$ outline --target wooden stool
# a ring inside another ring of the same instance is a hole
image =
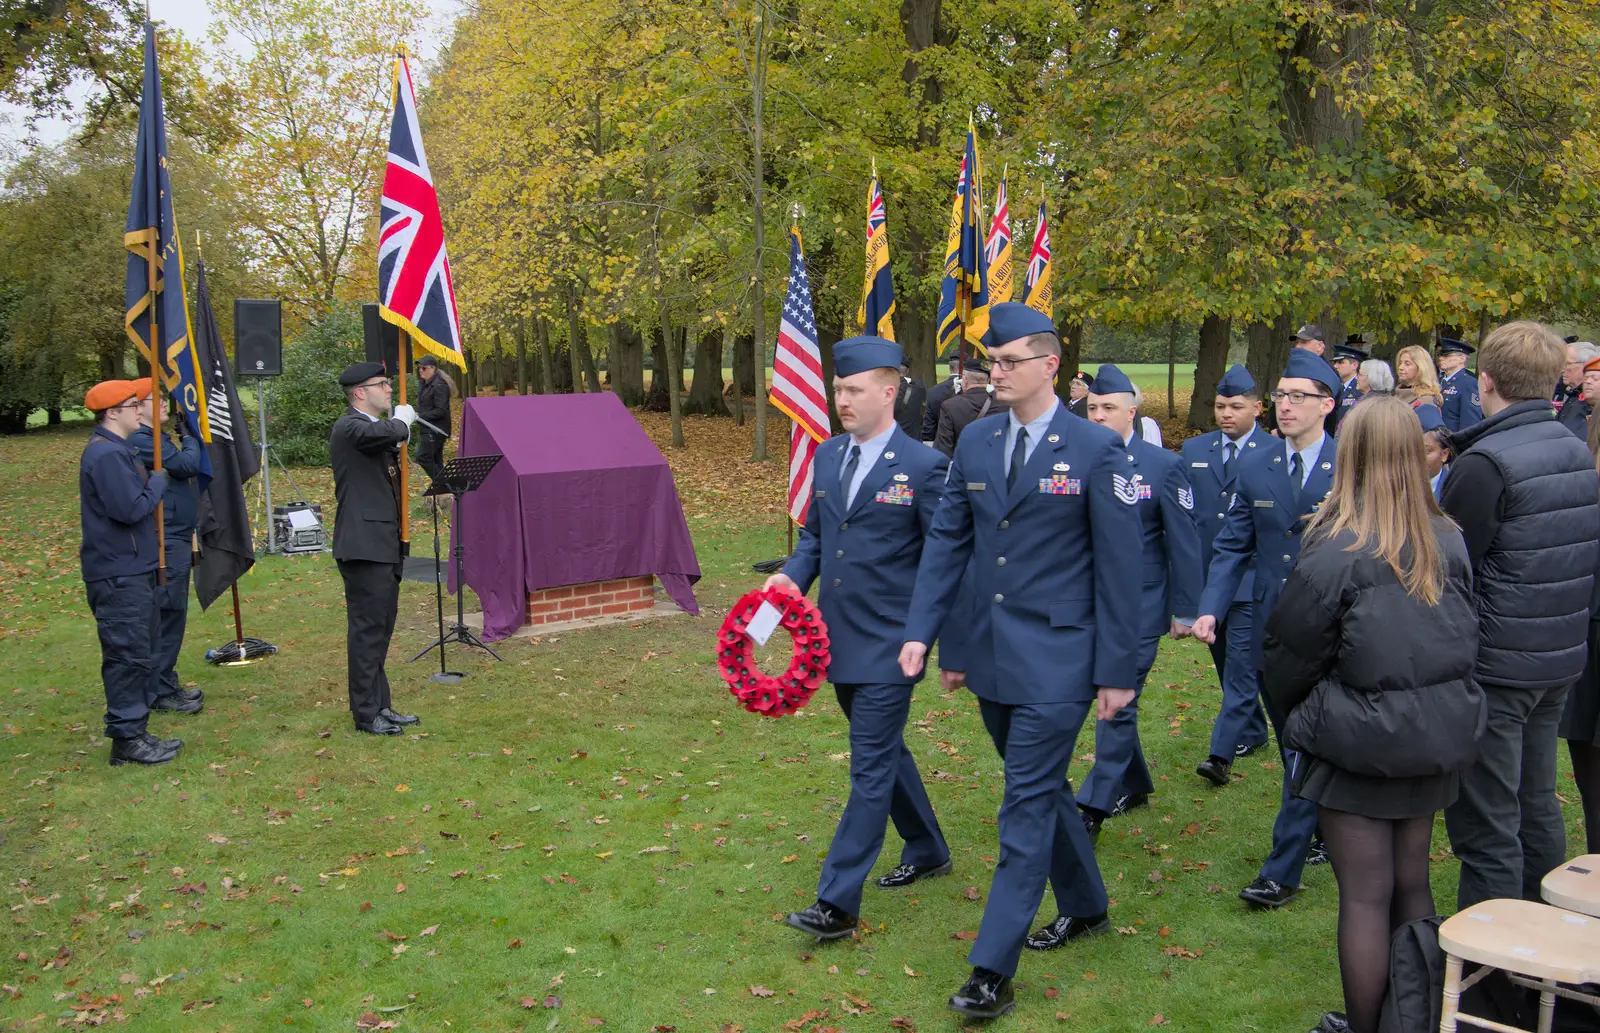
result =
[[[1548,873],[1541,882],[1541,896],[1554,906],[1592,916],[1600,916],[1600,854],[1591,854],[1578,857]]]
[[[1440,1027],[1441,1033],[1457,1033],[1458,1023],[1504,1033],[1528,1033],[1515,1027],[1460,1012],[1461,993],[1496,969],[1503,971],[1514,984],[1540,992],[1539,1033],[1550,1033],[1556,995],[1600,1006],[1600,998],[1558,986],[1600,981],[1600,920],[1535,902],[1499,898],[1477,904],[1443,922],[1438,939],[1448,958]],[[1463,982],[1463,965],[1466,960],[1484,966]]]

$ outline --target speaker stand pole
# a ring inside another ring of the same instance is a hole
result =
[[[464,595],[465,585],[463,568],[464,550],[464,499],[462,495],[452,495],[455,537],[454,559],[457,584],[457,620],[450,632],[456,639],[466,645],[483,649],[497,660],[503,662],[503,658],[471,631],[464,623]]]
[[[434,534],[434,569],[436,588],[436,610],[439,634],[438,640],[440,665],[439,672],[429,676],[429,681],[437,683],[458,683],[466,677],[465,672],[455,672],[446,670],[445,647],[446,638],[443,614],[443,582],[439,534],[438,505],[438,495],[432,498]],[[458,585],[458,594],[463,586]]]
[[[265,378],[258,377],[258,406],[260,433],[261,469],[265,503],[265,521],[267,529],[267,553],[271,555],[277,553],[272,503],[270,465],[268,454],[267,425],[267,405],[265,389]]]

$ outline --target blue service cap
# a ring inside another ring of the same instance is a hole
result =
[[[1423,433],[1441,429],[1445,426],[1441,410],[1436,406],[1430,403],[1425,403],[1415,407],[1414,411],[1420,422]]]
[[[1089,386],[1090,393],[1100,396],[1121,393],[1134,393],[1134,386],[1126,374],[1113,364],[1102,364],[1097,371],[1093,381]]]
[[[1346,341],[1332,346],[1333,359],[1346,359],[1358,362],[1364,362],[1370,358],[1370,354],[1365,348],[1368,342],[1358,333],[1349,335]]]
[[[1245,366],[1240,364],[1235,364],[1227,370],[1217,384],[1216,395],[1227,397],[1234,397],[1256,392],[1257,384]]]
[[[1290,351],[1283,378],[1310,380],[1325,387],[1330,395],[1336,395],[1343,385],[1339,376],[1324,359],[1308,350],[1296,348]]]
[[[1465,355],[1469,355],[1476,351],[1474,347],[1460,340],[1446,337],[1441,337],[1438,342],[1438,349],[1440,353],[1459,353]]]
[[[862,335],[841,340],[835,344],[833,350],[835,376],[846,377],[870,370],[881,368],[899,369],[903,359],[901,345],[878,336]]]
[[[1049,316],[1019,302],[1004,302],[991,305],[989,311],[990,326],[984,340],[985,346],[992,349],[1028,336],[1044,333],[1057,334],[1056,328]]]

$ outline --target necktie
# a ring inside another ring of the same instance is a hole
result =
[[[1297,509],[1300,504],[1303,485],[1303,478],[1304,468],[1301,454],[1297,452],[1292,454],[1290,472],[1293,491],[1293,496]]]
[[[843,471],[841,485],[845,498],[847,508],[852,504],[853,486],[855,475],[859,466],[860,452],[860,446],[853,444],[850,451],[848,459]]]
[[[1019,428],[1012,453],[1007,480],[1008,493],[1014,489],[1020,477],[1026,458],[1027,428]]]
[[[1229,440],[1225,446],[1225,458],[1223,470],[1225,478],[1229,476],[1231,472],[1231,466],[1236,456],[1237,444]]]

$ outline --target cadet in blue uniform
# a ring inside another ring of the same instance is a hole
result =
[[[1239,585],[1254,561],[1252,668],[1262,670],[1263,631],[1300,550],[1303,527],[1330,489],[1336,441],[1325,433],[1323,423],[1341,383],[1330,366],[1314,354],[1293,349],[1273,397],[1285,440],[1247,452],[1234,475],[1233,504],[1213,545],[1213,555],[1194,633],[1202,642],[1214,642],[1218,621],[1229,613]],[[1295,897],[1316,826],[1316,807],[1291,791],[1300,755],[1282,748],[1282,718],[1268,696],[1263,698],[1278,738],[1283,762],[1282,802],[1274,827],[1272,849],[1257,877],[1239,896],[1254,906],[1278,907]]]
[[[185,433],[179,446],[163,434],[162,461],[169,478],[164,495],[164,534],[168,583],[155,589],[159,615],[154,659],[158,680],[158,695],[150,709],[194,714],[203,708],[203,691],[182,688],[175,669],[186,630],[193,539],[198,513],[198,490],[194,480],[201,471],[201,443]],[[147,470],[154,470],[153,403],[150,378],[134,382],[142,387],[139,411],[140,427],[129,439]]]
[[[1366,343],[1361,334],[1350,334],[1345,343],[1333,345],[1330,363],[1342,383],[1335,395],[1336,406],[1325,422],[1325,431],[1331,434],[1336,433],[1338,425],[1345,415],[1363,396],[1357,385],[1357,378],[1360,364],[1371,357],[1365,349]]]
[[[1436,501],[1442,499],[1442,492],[1449,475],[1449,460],[1451,456],[1449,433],[1445,425],[1439,408],[1430,404],[1415,406],[1414,411],[1419,420],[1423,433],[1425,462],[1432,492]]]
[[[1137,726],[1137,703],[1163,634],[1186,637],[1196,617],[1204,574],[1200,541],[1194,518],[1195,496],[1180,457],[1139,437],[1134,430],[1134,385],[1118,367],[1107,363],[1098,369],[1088,403],[1088,418],[1121,437],[1127,460],[1122,473],[1112,479],[1119,501],[1132,504],[1139,521],[1142,541],[1142,581],[1135,699],[1110,719],[1095,723],[1095,763],[1079,789],[1077,800],[1090,838],[1096,840],[1105,819],[1146,804],[1154,786],[1144,759]]]
[[[155,596],[158,560],[154,512],[161,503],[168,477],[160,471],[147,475],[128,438],[139,426],[140,389],[133,381],[117,380],[99,383],[86,394],[85,405],[95,416],[96,426],[80,460],[81,570],[90,607],[95,617],[102,653],[101,669],[106,700],[105,731],[111,743],[110,764],[160,764],[174,759],[182,741],[159,739],[146,729],[150,705],[158,698],[153,656],[158,618]]]
[[[1214,410],[1219,429],[1184,442],[1181,457],[1195,491],[1197,528],[1209,562],[1231,501],[1235,476],[1246,455],[1259,448],[1282,448],[1281,443],[1264,432],[1256,422],[1262,410],[1257,385],[1244,365],[1233,365],[1218,382]],[[1254,569],[1253,559],[1247,561],[1227,610],[1209,646],[1222,690],[1222,702],[1213,728],[1209,758],[1196,768],[1197,773],[1219,787],[1228,784],[1234,758],[1250,755],[1268,741],[1268,725],[1259,700],[1259,684],[1252,658]]]
[[[1453,433],[1482,421],[1483,417],[1480,405],[1479,387],[1476,378],[1466,370],[1469,355],[1475,351],[1474,347],[1454,338],[1440,338],[1438,344],[1438,364],[1443,405],[1441,411],[1445,427]]]
[[[788,924],[825,940],[849,936],[857,926],[864,882],[879,855],[890,818],[905,843],[898,867],[877,881],[881,888],[895,888],[952,871],[950,854],[903,733],[915,685],[922,674],[904,674],[899,664],[912,586],[943,489],[948,462],[942,454],[912,439],[897,423],[894,413],[902,351],[899,344],[863,335],[835,344],[833,392],[840,421],[847,431],[820,445],[814,457],[813,498],[796,550],[781,571],[766,582],[804,592],[820,578],[819,605],[831,639],[832,659],[829,675],[849,724],[851,789],[823,866],[815,905],[789,915]]]
[[[1060,340],[1049,318],[1017,302],[992,305],[988,349],[996,395],[1011,411],[978,419],[963,433],[950,466],[947,488],[919,565],[900,664],[908,676],[919,671],[961,585],[948,574],[975,560],[971,576],[976,602],[966,674],[1003,765],[1005,786],[998,818],[999,858],[981,925],[969,956],[974,972],[948,1003],[969,1018],[996,1018],[1014,1006],[1012,977],[1048,879],[1054,889],[1064,940],[1109,930],[1107,894],[1066,777],[1078,732],[1091,710],[1107,721],[1134,699],[1138,665],[1139,628],[1141,553],[1130,545],[1141,535],[1134,499],[1123,500],[1114,482],[1127,479],[1128,456],[1116,434],[1065,412],[1051,386],[1060,364]]]

